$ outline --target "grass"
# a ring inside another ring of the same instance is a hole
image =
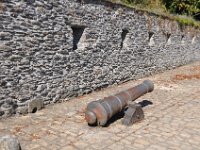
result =
[[[182,16],[178,15],[180,16],[173,16],[175,20],[177,20],[181,25],[192,26],[198,28],[200,27],[200,22],[195,20],[191,17],[186,16]]]
[[[166,8],[163,4],[161,4],[159,0],[152,0],[150,4],[146,5],[142,4],[138,4],[126,3],[120,0],[106,0],[112,2],[112,3],[116,3],[121,4],[127,7],[136,9],[142,11],[152,13],[159,16],[163,17],[168,18],[171,20],[175,20],[182,26],[192,26],[196,28],[200,28],[200,21],[195,20],[193,17],[189,16],[177,15],[169,13]]]

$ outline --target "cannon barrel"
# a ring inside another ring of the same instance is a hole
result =
[[[89,125],[97,125],[102,126],[106,125],[107,122],[112,116],[121,111],[127,106],[129,101],[133,101],[145,94],[154,90],[154,86],[153,82],[149,80],[145,80],[143,83],[138,85],[134,87],[116,94],[117,95],[112,95],[100,100],[90,102],[87,107],[85,114],[85,118]]]

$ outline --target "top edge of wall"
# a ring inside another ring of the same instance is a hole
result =
[[[130,11],[134,11],[139,14],[143,15],[147,15],[157,17],[159,17],[163,19],[167,19],[171,21],[175,21],[180,24],[182,24],[179,21],[174,18],[171,18],[174,16],[169,17],[171,16],[167,16],[163,14],[158,14],[154,12],[151,12],[147,10],[143,10],[127,6],[121,3],[115,2],[113,2],[109,0],[94,0],[96,1],[92,0],[82,0],[85,4],[96,3],[94,4],[100,5],[104,5],[108,7],[120,8],[124,8]],[[198,27],[191,25],[187,24],[184,26],[188,27],[192,27],[195,28],[200,29],[200,27]]]

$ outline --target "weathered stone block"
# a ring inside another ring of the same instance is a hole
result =
[[[3,150],[21,150],[21,147],[19,142],[17,138],[13,136],[9,135],[5,135],[7,136],[0,137],[0,149]]]
[[[5,102],[5,103],[1,105],[1,110],[5,113],[3,115],[4,117],[8,117],[12,115],[14,111],[13,109],[13,105],[9,103],[6,103],[10,101],[7,101]]]
[[[22,106],[24,107],[19,107],[16,109],[16,113],[19,114],[27,114],[28,112],[28,107],[26,106]]]
[[[28,102],[28,112],[31,113],[35,113],[36,111],[41,109],[42,107],[43,109],[43,100],[39,99],[33,99],[35,100],[30,100],[32,101]]]

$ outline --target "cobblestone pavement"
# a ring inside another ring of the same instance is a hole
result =
[[[96,99],[101,98],[141,83],[146,78],[135,81],[130,81],[121,85],[106,88],[106,89],[65,102],[58,104],[50,105],[37,113],[1,120],[0,125],[0,135],[11,134],[16,135],[19,139],[23,150],[59,150],[82,149],[88,150],[91,149],[103,149],[112,150],[128,149],[132,150],[137,149],[160,150],[168,149],[195,150],[200,149],[200,62],[191,64],[147,78],[154,81],[155,85],[155,90],[151,93],[145,95],[137,100],[138,102],[145,100],[151,101],[154,104],[144,107],[145,116],[144,120],[129,127],[123,126],[121,123],[121,118],[112,123],[107,127],[89,127],[84,119],[84,110],[88,102]]]

